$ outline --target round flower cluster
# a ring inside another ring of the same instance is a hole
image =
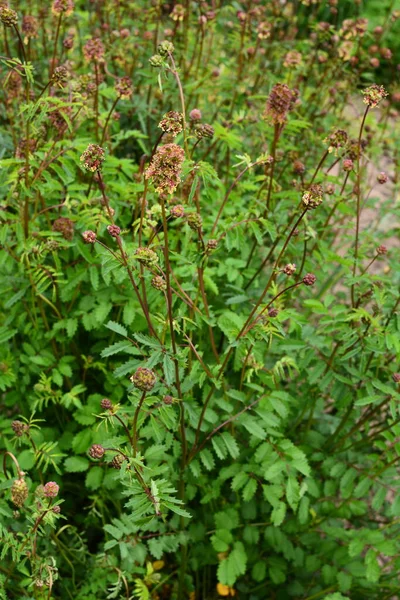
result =
[[[384,172],[380,172],[377,176],[377,179],[378,183],[383,184],[387,183],[388,179],[388,175]]]
[[[121,99],[128,99],[132,96],[133,92],[133,88],[131,79],[129,77],[125,76],[118,79],[115,85],[115,89],[118,95]]]
[[[380,86],[376,84],[372,84],[370,87],[366,88],[363,92],[364,95],[363,102],[371,108],[376,107],[382,100],[388,96],[388,94],[383,86]]]
[[[193,231],[197,231],[201,229],[202,225],[202,218],[199,213],[192,212],[187,215],[187,222],[189,226]]]
[[[107,230],[110,236],[116,238],[120,235],[121,228],[116,225],[112,224],[112,225],[107,226]]]
[[[388,250],[386,246],[385,245],[381,245],[377,247],[376,251],[378,255],[382,255],[387,254]]]
[[[183,129],[183,117],[182,113],[175,111],[168,111],[164,116],[158,125],[160,129],[166,133],[170,133],[174,137],[181,133]]]
[[[7,7],[1,5],[0,10],[0,20],[3,24],[4,26],[9,27],[16,26],[18,22],[18,14],[13,10]]]
[[[314,285],[316,281],[316,276],[313,274],[307,273],[303,278],[303,280],[302,280],[305,285],[310,286]]]
[[[294,274],[296,270],[296,265],[292,263],[290,263],[284,266],[283,271],[286,275],[290,276]]]
[[[286,84],[277,83],[273,87],[268,98],[263,117],[274,125],[281,125],[285,123],[287,118],[288,113],[292,110],[298,99],[299,91],[290,89]]]
[[[212,138],[214,135],[214,129],[211,125],[204,123],[206,124],[198,124],[196,125],[194,130],[195,134],[198,139],[208,138]]]
[[[331,152],[336,151],[340,148],[345,147],[348,141],[348,136],[345,130],[338,129],[328,135],[328,137],[323,141],[328,144],[328,151]]]
[[[52,7],[52,11],[54,15],[59,15],[63,13],[66,17],[67,16],[71,15],[74,9],[74,4],[73,0],[54,0]]]
[[[26,433],[29,431],[29,425],[22,422],[18,420],[14,420],[11,425],[12,428],[14,432],[17,437],[21,437]]]
[[[156,383],[156,376],[154,372],[150,369],[143,367],[139,367],[136,371],[130,378],[130,380],[136,388],[144,392],[151,391]]]
[[[141,263],[145,266],[149,268],[154,267],[158,263],[159,259],[157,255],[154,251],[149,248],[143,247],[138,247],[135,252],[134,257]]]
[[[312,184],[309,189],[303,194],[302,198],[303,206],[308,209],[314,209],[318,207],[322,203],[323,199],[323,187],[319,184]]]
[[[94,459],[100,459],[104,456],[105,452],[105,451],[104,447],[99,444],[93,444],[90,449],[89,452],[90,457]]]
[[[71,219],[64,217],[60,217],[54,221],[52,228],[53,231],[61,233],[63,238],[67,240],[72,240],[74,233],[74,223]]]
[[[113,405],[110,399],[106,398],[105,398],[101,400],[101,408],[104,410],[112,410],[113,406]]]
[[[55,68],[52,77],[53,82],[61,86],[66,82],[68,76],[68,72],[65,66],[60,66]]]
[[[179,204],[177,205],[175,205],[170,208],[170,213],[171,217],[176,218],[180,218],[184,216],[185,214],[185,210],[183,205]]]
[[[156,275],[158,276],[153,277],[151,281],[151,284],[153,288],[159,291],[163,291],[166,289],[167,285],[165,279],[161,276]]]
[[[48,498],[56,498],[59,492],[59,487],[57,483],[50,481],[44,485],[43,492],[44,496]]]
[[[353,160],[352,160],[349,158],[343,160],[343,169],[345,172],[349,172],[353,170],[354,166]]]
[[[38,37],[38,33],[39,25],[37,20],[34,16],[30,15],[24,15],[22,22],[21,29],[26,39],[29,39]]]
[[[89,230],[82,232],[82,237],[84,242],[90,244],[94,244],[96,241],[97,236],[95,232],[90,230]]]
[[[28,488],[24,478],[20,477],[13,482],[11,489],[11,499],[14,504],[18,507],[22,507],[26,500],[28,496]]]
[[[93,61],[98,62],[103,62],[105,53],[105,48],[100,38],[91,38],[83,47],[83,53],[86,61],[89,62]]]
[[[105,152],[103,148],[96,144],[89,144],[87,148],[83,153],[80,158],[81,162],[82,162],[85,169],[92,172],[98,171],[100,170],[105,159]]]
[[[181,181],[180,177],[182,169],[182,165],[185,157],[183,149],[174,143],[170,143],[159,147],[155,153],[151,162],[145,173],[146,178],[152,180],[158,193],[173,193]]]
[[[189,116],[192,121],[196,121],[201,120],[202,116],[202,114],[200,110],[196,108],[195,108],[190,111]]]

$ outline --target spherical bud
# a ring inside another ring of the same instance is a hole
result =
[[[344,159],[342,165],[343,163],[343,169],[345,172],[349,172],[353,170],[354,166],[354,164],[352,160],[350,159]]]
[[[190,111],[189,116],[192,121],[196,121],[201,120],[202,116],[202,114],[200,110],[196,108],[195,108]]]
[[[296,265],[292,263],[288,263],[290,264],[284,265],[286,266],[282,269],[285,274],[289,276],[293,275],[295,273],[296,269]]]
[[[64,217],[60,217],[53,222],[52,229],[53,231],[61,233],[63,238],[70,241],[73,237],[74,233],[74,224],[72,220]]]
[[[81,162],[83,163],[83,167],[87,170],[91,172],[100,171],[103,163],[105,159],[105,153],[104,149],[100,146],[96,144],[89,144],[87,148],[83,153],[80,158]]]
[[[213,251],[213,250],[217,249],[218,245],[218,240],[214,239],[209,239],[207,242],[206,246],[206,250],[209,252]]]
[[[396,383],[400,383],[400,373],[394,373],[392,376],[393,381]]]
[[[29,426],[26,424],[18,420],[16,420],[12,422],[11,426],[14,432],[17,437],[22,437],[25,432],[26,434],[29,430]]]
[[[121,228],[116,225],[112,224],[108,226],[107,225],[107,230],[110,236],[116,238],[120,235]]]
[[[173,403],[173,397],[169,395],[165,395],[163,398],[163,400],[164,404],[168,405],[172,405]]]
[[[162,120],[160,121],[158,126],[166,133],[168,133],[175,137],[182,132],[183,128],[183,117],[182,113],[175,111],[168,111],[164,116]]]
[[[14,481],[11,488],[11,500],[17,507],[21,508],[25,502],[28,496],[28,488],[24,478],[23,477],[15,480]]]
[[[379,68],[380,64],[380,62],[378,58],[374,57],[372,57],[369,62],[370,62],[371,67],[376,68],[374,69]]]
[[[116,454],[118,455],[115,455],[110,463],[110,466],[115,469],[120,470],[123,463],[126,460],[124,456],[120,454]]]
[[[268,315],[271,319],[272,318],[276,317],[279,313],[278,309],[271,307],[268,311]]]
[[[52,512],[55,514],[60,514],[61,510],[60,506],[58,505],[57,505],[52,508]]]
[[[161,276],[157,276],[152,277],[151,283],[152,287],[158,291],[162,291],[166,290],[167,286],[165,279]]]
[[[46,483],[43,488],[43,493],[45,497],[50,498],[56,498],[59,492],[59,486],[56,482],[51,481],[47,483]]]
[[[376,252],[378,255],[382,255],[387,254],[388,250],[386,246],[385,245],[381,245],[377,247]]]
[[[162,56],[161,56],[158,54],[157,54],[150,57],[149,62],[152,67],[158,68],[162,67],[164,61],[163,60]]]
[[[303,206],[308,209],[314,209],[318,207],[322,203],[323,199],[323,187],[319,184],[312,184],[309,189],[303,194],[302,198]]]
[[[134,258],[136,258],[140,263],[149,268],[153,267],[157,264],[159,259],[156,253],[152,250],[148,248],[144,247],[138,247],[135,252]]]
[[[388,180],[388,175],[384,172],[380,172],[377,176],[377,181],[381,184],[385,184]]]
[[[9,27],[16,26],[18,22],[18,14],[13,10],[5,6],[1,6],[0,9],[0,20],[3,24],[4,26]]]
[[[313,274],[307,273],[303,278],[303,280],[302,280],[305,285],[310,286],[314,285],[316,281],[316,276]]]
[[[73,0],[54,0],[53,4],[52,5],[52,13],[56,15],[65,14],[63,15],[67,16],[71,15],[74,9],[74,4]]]
[[[156,383],[156,376],[154,372],[150,369],[143,367],[139,367],[136,371],[130,378],[130,380],[136,388],[144,392],[147,392],[152,390]]]
[[[160,56],[165,57],[174,52],[174,45],[169,41],[164,40],[158,47],[158,52]]]
[[[378,26],[374,28],[373,32],[376,37],[380,37],[382,34],[384,30],[382,26]]]
[[[305,172],[305,165],[299,160],[295,160],[292,166],[294,173],[301,175],[302,174]]]
[[[63,41],[63,46],[67,51],[72,49],[73,47],[74,42],[74,38],[72,35],[68,35]]]
[[[122,28],[124,29],[121,29],[119,33],[120,33],[120,37],[123,39],[128,39],[126,38],[130,37],[130,30],[126,28]]]
[[[207,124],[197,124],[195,127],[195,134],[198,139],[208,138],[212,138],[214,135],[214,129],[211,125]]]
[[[376,84],[372,84],[370,87],[366,88],[363,92],[364,95],[363,102],[367,105],[372,108],[376,107],[382,100],[388,96],[388,94],[383,86],[380,86]]]
[[[335,192],[335,188],[334,184],[330,183],[328,183],[325,188],[325,192],[329,195],[333,195]]]
[[[101,408],[104,410],[112,410],[113,406],[111,399],[105,398],[101,400]]]
[[[131,79],[129,77],[125,76],[118,79],[115,84],[115,89],[118,95],[121,99],[128,99],[132,96],[133,92],[133,88]]]
[[[388,48],[381,48],[380,53],[383,59],[384,58],[386,60],[391,60],[392,56],[393,56],[392,51]]]
[[[184,216],[185,214],[185,210],[183,205],[179,204],[177,205],[175,205],[170,208],[170,216],[174,218],[180,218]]]
[[[89,454],[91,458],[96,459],[100,459],[104,456],[105,452],[105,450],[103,446],[99,444],[93,444],[89,450]]]
[[[200,215],[197,213],[193,212],[188,214],[187,215],[187,222],[189,226],[193,231],[197,231],[201,229],[202,225],[202,219]]]
[[[82,237],[84,242],[88,244],[94,244],[96,241],[97,236],[95,232],[90,230],[89,230],[82,232]]]

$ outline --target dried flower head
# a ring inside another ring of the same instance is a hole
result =
[[[25,15],[23,18],[21,28],[22,32],[25,36],[25,40],[27,40],[38,37],[38,33],[39,25],[37,20],[34,16],[30,15]]]
[[[271,307],[268,311],[268,315],[271,319],[272,318],[276,317],[279,313],[278,309]]]
[[[288,113],[292,110],[299,96],[298,90],[291,90],[286,84],[277,83],[273,87],[268,98],[263,117],[274,125],[281,125],[285,123],[287,118]]]
[[[198,139],[207,138],[212,138],[214,135],[214,129],[211,125],[207,124],[196,124],[194,131],[196,136]]]
[[[87,170],[93,172],[101,170],[102,164],[105,159],[105,152],[103,148],[96,144],[89,144],[87,148],[83,153],[80,158],[81,162],[83,162],[83,167]]]
[[[105,448],[102,445],[98,444],[93,444],[89,450],[89,454],[91,458],[96,459],[100,459],[104,456],[105,452]]]
[[[90,230],[89,230],[82,232],[82,237],[84,242],[88,244],[93,244],[96,242],[97,236],[95,232]]]
[[[316,276],[313,274],[307,273],[303,278],[303,280],[302,280],[305,285],[310,286],[314,285],[316,281]]]
[[[21,508],[25,502],[28,496],[28,488],[24,478],[20,477],[13,482],[11,489],[11,500],[17,507]]]
[[[110,236],[116,238],[120,235],[121,229],[116,225],[112,224],[108,226],[107,225],[107,230]]]
[[[209,253],[218,248],[218,240],[216,239],[209,239],[207,242],[206,247],[206,251]]]
[[[303,194],[302,198],[303,206],[308,209],[314,209],[318,207],[322,203],[323,199],[323,187],[319,184],[312,184],[309,189]]]
[[[285,274],[289,276],[293,275],[296,271],[296,265],[292,263],[290,263],[286,265],[285,266],[282,270]]]
[[[5,6],[1,6],[0,9],[0,20],[3,24],[4,26],[8,27],[12,27],[17,25],[18,21],[18,15],[15,11],[10,8]]]
[[[91,61],[100,62],[104,62],[105,48],[100,38],[91,38],[83,47],[83,51],[84,57],[87,62],[93,62]]]
[[[11,424],[11,426],[14,432],[17,437],[21,437],[26,433],[29,431],[29,425],[18,420],[14,420]]]
[[[303,174],[305,171],[305,165],[299,160],[295,160],[293,163],[292,168],[293,166],[293,171],[297,174]]]
[[[175,111],[170,111],[165,114],[163,118],[158,125],[164,132],[169,133],[174,137],[181,133],[183,129],[183,117],[182,113]]]
[[[185,214],[185,210],[183,205],[179,204],[175,205],[170,208],[170,213],[171,217],[176,218],[180,218],[184,216]]]
[[[53,231],[61,233],[63,238],[67,240],[72,240],[74,233],[74,223],[71,219],[64,217],[60,217],[53,222],[52,229]]]
[[[59,15],[63,13],[66,17],[67,16],[71,15],[74,9],[74,4],[73,0],[54,0],[53,4],[52,5],[52,13],[56,15]]]
[[[364,96],[363,101],[366,105],[372,108],[376,107],[382,100],[388,96],[388,94],[383,86],[380,86],[376,84],[372,84],[370,87],[366,88],[363,92]]]
[[[379,255],[383,255],[387,254],[388,250],[388,249],[385,245],[381,245],[377,247],[376,252]]]
[[[56,482],[51,481],[47,483],[46,483],[43,488],[43,493],[45,497],[50,498],[56,498],[59,492],[59,486]]]
[[[111,400],[107,398],[103,398],[101,401],[101,408],[104,410],[112,410],[113,406],[112,402]]]
[[[153,267],[157,264],[159,260],[158,255],[154,251],[149,248],[143,247],[138,247],[135,252],[134,256],[140,263],[149,268]]]
[[[272,26],[271,23],[267,22],[261,22],[257,27],[257,35],[258,39],[262,40],[270,38]]]
[[[165,279],[161,276],[157,275],[152,278],[151,282],[151,286],[155,289],[159,291],[163,291],[166,290],[167,286]]]
[[[302,64],[302,56],[300,52],[293,50],[287,53],[284,58],[284,63],[283,63],[286,68],[294,68]]]
[[[388,180],[388,175],[384,172],[380,172],[377,176],[377,181],[381,184],[385,184]]]
[[[144,392],[151,391],[155,385],[157,380],[154,372],[150,369],[143,367],[139,367],[136,371],[130,378],[130,380],[136,388]]]
[[[151,162],[145,173],[146,179],[152,179],[155,188],[158,193],[173,193],[181,181],[180,177],[182,169],[182,165],[185,157],[183,149],[178,145],[171,143],[159,147],[155,153]]]
[[[115,84],[115,89],[118,95],[121,99],[128,99],[132,96],[133,92],[133,86],[132,81],[129,77],[125,76],[123,77],[118,79],[116,83]]]

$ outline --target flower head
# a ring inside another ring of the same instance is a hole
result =
[[[286,275],[290,276],[294,274],[296,270],[296,265],[292,263],[290,263],[284,266],[283,271]]]
[[[388,177],[387,173],[383,172],[381,172],[377,175],[377,179],[378,183],[383,184],[384,184],[388,181]]]
[[[303,206],[308,209],[314,209],[318,207],[322,203],[323,199],[323,187],[319,184],[312,184],[308,190],[303,194],[302,198]]]
[[[170,133],[174,137],[181,133],[183,129],[183,117],[182,113],[175,111],[170,111],[165,114],[163,118],[160,122],[158,126],[166,133]]]
[[[80,158],[81,162],[83,162],[83,167],[87,170],[93,172],[101,170],[102,164],[105,159],[105,152],[103,148],[96,144],[89,144],[87,148],[83,153]]]
[[[158,255],[154,251],[149,248],[143,247],[138,247],[135,252],[134,256],[137,260],[145,266],[149,268],[153,267],[157,264],[159,260]]]
[[[121,99],[128,99],[132,96],[133,92],[132,80],[129,77],[125,76],[123,77],[118,79],[115,85],[115,89],[118,95]]]
[[[167,286],[165,279],[161,276],[157,275],[152,278],[151,282],[151,286],[155,289],[159,291],[163,291],[166,290]]]
[[[316,276],[313,274],[307,273],[303,278],[303,280],[302,280],[305,285],[310,286],[314,285],[316,281]]]
[[[64,217],[60,217],[53,222],[52,230],[61,233],[63,238],[67,240],[72,240],[74,233],[74,223],[71,219]]]
[[[180,218],[184,216],[185,214],[185,210],[183,205],[179,204],[175,205],[170,208],[170,216],[174,218]]]
[[[59,486],[56,482],[50,481],[44,485],[43,492],[44,496],[48,498],[56,498],[59,492]]]
[[[54,0],[52,7],[52,11],[54,15],[59,15],[63,13],[66,17],[67,16],[71,15],[74,9],[74,4],[73,0]]]
[[[104,410],[111,410],[113,407],[112,401],[110,399],[106,398],[105,398],[101,400],[101,408]]]
[[[86,61],[89,62],[95,61],[96,62],[103,62],[104,60],[105,48],[100,38],[92,38],[84,45],[83,49],[83,53]]]
[[[18,507],[22,507],[26,500],[28,496],[28,488],[24,478],[20,477],[13,482],[11,489],[11,499],[14,504]]]
[[[91,458],[96,459],[100,459],[104,456],[105,452],[105,448],[102,445],[98,444],[93,444],[89,450],[89,454]]]
[[[364,96],[363,101],[366,105],[372,108],[376,107],[384,98],[388,96],[388,94],[383,86],[380,86],[376,84],[372,84],[370,87],[366,88],[363,92]]]
[[[182,169],[182,165],[185,157],[183,149],[174,143],[170,143],[159,147],[155,153],[149,166],[145,172],[146,179],[152,179],[157,193],[173,193],[181,181],[180,177]]]
[[[21,29],[23,34],[24,34],[26,39],[29,39],[38,37],[38,33],[39,25],[37,20],[34,16],[30,15],[26,15],[23,17]]]
[[[285,123],[287,118],[288,113],[292,110],[297,100],[298,101],[299,91],[290,89],[286,84],[277,83],[273,87],[268,98],[264,114],[264,118],[266,119],[274,125],[281,125]]]
[[[26,433],[27,433],[29,429],[29,425],[18,420],[14,420],[11,425],[12,428],[14,432],[17,437],[21,437]]]
[[[82,237],[84,242],[88,244],[94,244],[96,241],[97,236],[95,232],[90,230],[89,230],[82,232]]]
[[[117,238],[120,234],[121,228],[116,225],[112,224],[112,225],[107,226],[107,230],[110,236]]]
[[[143,367],[139,367],[136,371],[130,378],[130,380],[136,388],[142,391],[146,392],[151,391],[156,383],[156,376],[154,372],[150,369]]]
[[[13,10],[7,7],[1,5],[0,10],[0,21],[7,27],[9,27],[16,26],[18,22],[18,14]]]
[[[192,121],[196,121],[201,120],[202,116],[202,114],[200,110],[196,108],[195,108],[190,111],[189,116]]]

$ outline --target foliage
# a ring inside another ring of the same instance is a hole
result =
[[[397,473],[400,427],[400,341],[398,155],[396,132],[400,93],[393,80],[400,18],[392,3],[371,2],[365,15],[362,3],[326,1],[176,3],[104,0],[96,2],[54,0],[52,6],[33,0],[0,7],[3,26],[0,193],[0,391],[0,447],[4,464],[0,476],[0,597],[6,599],[212,599],[217,597],[379,600],[398,596],[400,489]]]

